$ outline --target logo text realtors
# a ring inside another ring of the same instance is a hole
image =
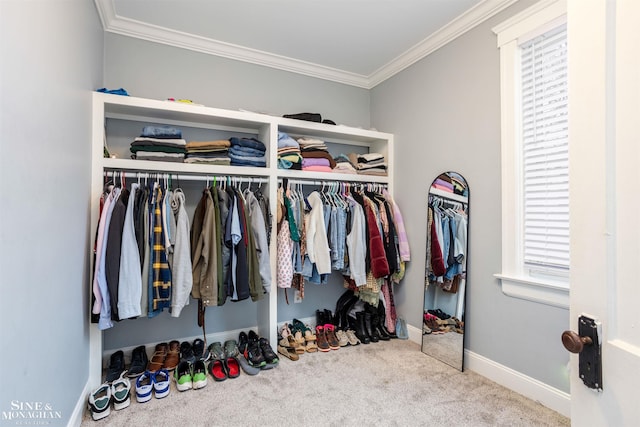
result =
[[[10,403],[10,411],[2,411],[1,416],[2,420],[36,420],[61,419],[62,415],[60,411],[54,411],[52,407],[49,403],[39,402],[30,402],[26,401],[12,400]]]

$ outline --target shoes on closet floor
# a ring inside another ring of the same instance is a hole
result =
[[[278,353],[281,354],[286,357],[293,361],[295,361],[299,360],[299,356],[296,352],[294,348],[286,346],[278,345],[277,348]]]
[[[317,325],[316,328],[317,346],[319,350],[323,352],[327,352],[330,351],[330,347],[325,334],[325,330],[323,325]]]
[[[247,341],[246,348],[244,352],[245,357],[251,366],[262,368],[266,366],[267,363],[260,347],[259,338],[255,332],[251,330],[247,337]]]
[[[344,347],[348,345],[349,345],[349,341],[347,337],[346,332],[341,330],[335,330],[335,335],[338,341],[340,347]]]
[[[120,377],[125,370],[124,354],[122,350],[118,350],[110,356],[110,361],[109,365],[107,369],[105,381],[107,383],[111,383]]]
[[[168,370],[164,369],[161,369],[151,374],[153,384],[154,396],[158,399],[166,397],[170,391],[170,375]]]
[[[154,353],[151,359],[148,364],[147,369],[148,371],[153,372],[157,371],[163,368],[164,364],[165,364],[165,360],[168,354],[169,345],[165,342],[166,343],[160,343],[156,345]]]
[[[180,344],[178,340],[173,340],[169,343],[167,355],[164,362],[163,368],[169,371],[173,371],[176,367],[180,361]]]
[[[202,339],[198,338],[193,341],[192,347],[195,358],[198,360],[208,361],[210,358],[210,351],[205,347],[205,343]]]
[[[350,345],[354,346],[360,344],[360,341],[357,336],[355,332],[351,329],[346,329],[345,334]]]
[[[179,391],[185,391],[191,389],[193,386],[192,379],[191,364],[186,361],[181,361],[178,365],[174,371],[174,379],[176,383],[176,386]]]
[[[92,415],[92,419],[97,421],[106,417],[110,414],[111,388],[109,384],[104,383],[89,395],[88,405]]]
[[[137,377],[141,375],[146,371],[148,363],[148,357],[146,353],[146,349],[144,345],[134,348],[132,353],[131,364],[127,374],[129,378],[133,378]]]
[[[225,350],[224,350],[221,342],[215,342],[210,345],[209,346],[208,351],[210,355],[210,359],[217,360],[224,360],[225,358]]]
[[[153,387],[153,383],[152,374],[148,371],[143,373],[137,378],[136,383],[136,399],[139,403],[143,403],[149,401],[152,397]]]
[[[192,386],[194,390],[204,388],[207,384],[207,377],[206,373],[207,373],[206,367],[204,359],[199,359],[194,363],[192,371]]]
[[[266,363],[262,369],[269,369],[270,367],[274,367],[278,364],[279,360],[278,356],[273,350],[270,345],[269,341],[265,338],[259,338],[259,345]]]
[[[335,334],[335,328],[333,324],[325,324],[324,327],[325,336],[330,349],[332,350],[336,350],[340,349],[340,345],[338,340]]]
[[[209,371],[214,380],[220,382],[226,380],[228,376],[224,360],[214,358],[209,365]]]
[[[192,345],[189,342],[185,341],[180,344],[180,362],[186,361],[190,364],[193,364],[196,360]]]
[[[111,394],[114,405],[114,410],[122,410],[130,405],[130,401],[131,383],[129,379],[125,376],[126,372],[125,370],[118,379],[114,380],[111,386]]]

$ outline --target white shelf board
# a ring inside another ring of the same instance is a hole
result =
[[[124,170],[145,172],[152,173],[176,173],[187,174],[212,175],[229,175],[258,176],[265,177],[270,175],[270,171],[268,168],[236,166],[208,165],[144,160],[103,158],[103,167],[112,170]]]

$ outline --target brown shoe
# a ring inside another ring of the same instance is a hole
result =
[[[147,366],[147,371],[154,372],[159,370],[163,367],[168,351],[169,347],[167,343],[160,343],[156,345],[154,354],[153,355]]]
[[[325,332],[324,326],[319,325],[317,326],[316,327],[316,333],[317,341],[316,341],[318,349],[323,352],[327,352],[330,351],[330,347],[326,337]]]
[[[335,326],[332,324],[325,324],[324,327],[325,335],[328,343],[331,350],[336,350],[340,349],[340,345],[338,340],[335,334]]]
[[[168,351],[162,367],[170,371],[176,368],[180,360],[180,344],[178,340],[174,340],[169,343]]]

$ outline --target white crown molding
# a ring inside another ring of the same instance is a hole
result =
[[[369,84],[371,88],[379,84],[437,50],[496,14],[513,4],[519,0],[484,0],[469,10],[441,28],[431,35],[377,70],[369,76]]]
[[[119,16],[115,11],[114,0],[94,0],[105,31],[185,49],[255,64],[362,88],[370,89],[408,67],[517,1],[518,0],[484,0],[474,7],[448,24],[426,39],[411,48],[368,76],[350,72],[228,43],[162,27]]]

